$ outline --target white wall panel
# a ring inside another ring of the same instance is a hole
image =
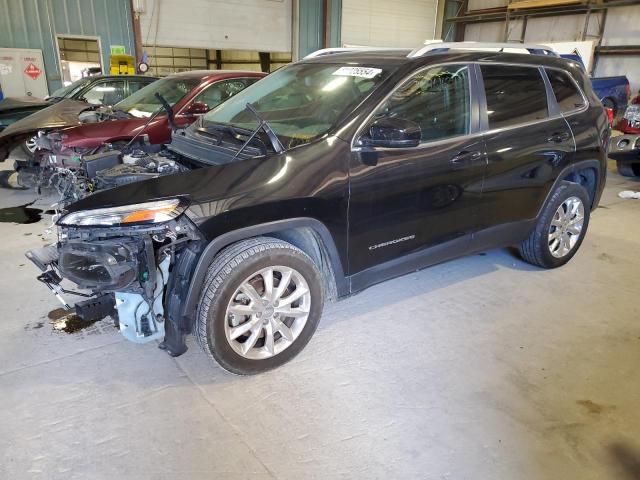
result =
[[[626,75],[630,83],[631,89],[632,97],[636,95],[640,89],[640,61],[637,56],[623,56],[601,55],[597,62],[594,74],[595,77],[615,76]]]
[[[434,38],[434,34],[437,14],[437,0],[400,0],[396,1],[380,0],[343,0],[341,40],[342,44],[388,47],[401,47],[412,48],[422,44],[425,40]]]
[[[488,23],[479,23],[466,25],[465,30],[465,41],[499,42],[503,40],[504,24],[503,22],[492,22]]]
[[[505,0],[468,0],[468,10],[476,10],[506,6],[508,2]]]
[[[143,44],[152,45],[220,49],[237,49],[280,52],[291,52],[291,24],[292,4],[290,0],[147,0],[143,2],[144,10],[140,17]]]
[[[608,10],[603,38],[602,45],[636,45],[640,44],[640,5],[635,6],[612,8]]]
[[[564,15],[566,16],[535,18],[529,18],[526,32],[525,41],[533,43],[542,43],[552,41],[571,41],[580,40],[585,19],[585,15]]]

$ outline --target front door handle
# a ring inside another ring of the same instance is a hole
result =
[[[475,161],[482,157],[482,152],[478,151],[471,151],[463,150],[451,158],[450,162],[454,167],[461,168],[469,165]]]
[[[551,136],[547,138],[547,142],[550,143],[562,143],[562,142],[567,140],[570,138],[570,134],[567,132],[556,132],[551,135]]]

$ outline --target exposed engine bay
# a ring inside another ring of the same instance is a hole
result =
[[[166,149],[155,146],[140,144],[135,147],[122,150],[103,148],[101,152],[82,151],[77,148],[65,148],[62,144],[62,133],[52,133],[38,137],[37,143],[38,147],[36,165],[23,167],[23,183],[40,191],[44,188],[54,188],[60,196],[58,204],[63,206],[78,200],[96,191],[115,187],[151,178],[190,170],[186,163],[180,161],[179,156]]]

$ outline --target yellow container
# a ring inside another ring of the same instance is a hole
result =
[[[135,75],[135,64],[133,56],[124,54],[120,55],[110,55],[110,75]]]

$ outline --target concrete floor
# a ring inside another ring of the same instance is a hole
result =
[[[30,225],[0,224],[0,289],[3,301],[3,320],[0,325],[0,479],[126,479],[225,478],[306,479],[310,478],[531,479],[638,479],[640,467],[640,305],[637,298],[640,275],[640,201],[618,199],[621,189],[640,190],[640,182],[622,179],[612,166],[601,208],[594,213],[587,237],[578,255],[566,267],[549,272],[531,267],[504,249],[450,262],[373,287],[357,296],[327,308],[315,337],[293,362],[271,373],[245,378],[227,374],[209,360],[192,340],[187,354],[174,360],[151,344],[140,347],[126,341],[105,320],[73,335],[54,331],[46,313],[59,306],[47,289],[35,281],[36,270],[22,256],[24,250],[43,244],[44,221]],[[0,191],[0,206],[25,204],[34,193]]]

